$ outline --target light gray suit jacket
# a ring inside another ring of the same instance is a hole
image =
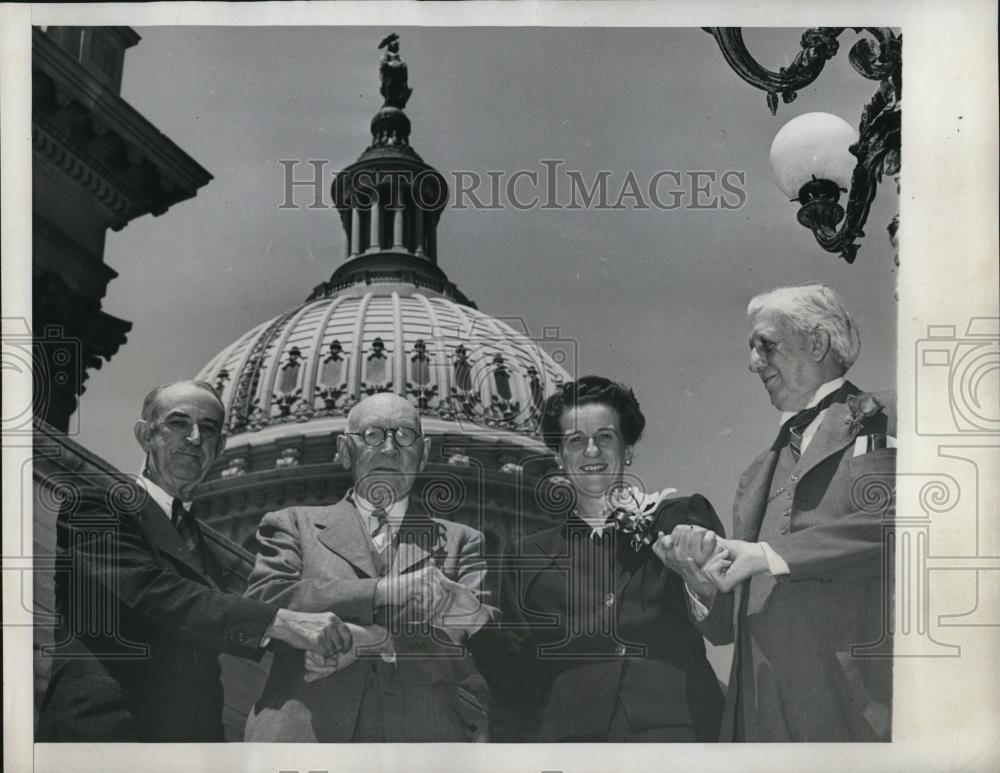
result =
[[[295,507],[265,514],[258,529],[259,554],[245,595],[297,611],[332,611],[349,623],[389,625],[397,655],[395,665],[385,664],[377,654],[362,658],[343,671],[313,682],[304,682],[303,652],[276,643],[274,661],[263,695],[247,718],[246,741],[351,742],[366,689],[371,689],[373,664],[379,676],[387,741],[466,741],[482,718],[482,709],[460,683],[473,684],[480,679],[470,656],[438,629],[407,629],[392,622],[389,608],[373,608],[374,589],[380,577],[380,564],[353,504],[346,498],[333,506]],[[481,533],[467,526],[413,512],[413,502],[395,539],[395,558],[391,573],[415,572],[432,562],[448,577],[477,592],[487,605],[492,596],[485,586],[486,564]]]

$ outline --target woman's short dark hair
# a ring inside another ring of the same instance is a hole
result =
[[[541,429],[544,441],[549,448],[555,451],[559,449],[562,437],[561,420],[566,411],[574,407],[587,404],[602,404],[613,408],[619,417],[620,424],[619,428],[626,445],[632,446],[640,439],[646,421],[632,389],[625,385],[603,377],[591,375],[565,384],[546,400],[541,419]]]

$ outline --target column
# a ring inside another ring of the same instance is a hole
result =
[[[360,254],[360,213],[356,206],[352,205],[351,214],[350,256],[353,257]]]
[[[405,246],[403,242],[403,232],[404,234],[403,223],[404,209],[399,209],[393,213],[393,249],[405,250]]]
[[[419,256],[423,256],[425,253],[423,244],[424,236],[424,225],[425,213],[418,203],[414,205],[414,215],[415,219],[414,228],[414,253]]]
[[[378,252],[381,248],[381,209],[379,200],[376,193],[370,212],[370,235],[368,252]]]

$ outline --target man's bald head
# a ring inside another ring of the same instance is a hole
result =
[[[386,509],[393,503],[409,495],[417,473],[424,468],[429,452],[430,440],[423,437],[419,413],[416,408],[403,397],[389,393],[380,393],[366,398],[353,407],[348,415],[346,432],[338,438],[338,458],[343,466],[351,471],[357,492],[369,502]]]
[[[379,418],[392,416],[397,417],[403,417],[412,422],[419,433],[421,426],[419,414],[415,407],[404,398],[393,393],[378,393],[364,399],[355,405],[350,411],[347,418],[348,430],[354,432],[371,416]]]

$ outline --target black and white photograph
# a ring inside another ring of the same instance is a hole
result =
[[[1000,701],[992,658],[1000,625],[1000,543],[995,522],[1000,436],[1000,319],[997,260],[996,9],[972,0],[950,9],[827,9],[830,23],[881,21],[892,26],[825,26],[824,11],[767,3],[768,13],[634,3],[288,4],[35,7],[4,17],[4,197],[4,477],[4,571],[5,683],[17,677],[17,708],[5,698],[5,737],[26,770],[116,769],[140,753],[150,770],[551,770],[662,769],[669,755],[690,769],[993,769]]]

